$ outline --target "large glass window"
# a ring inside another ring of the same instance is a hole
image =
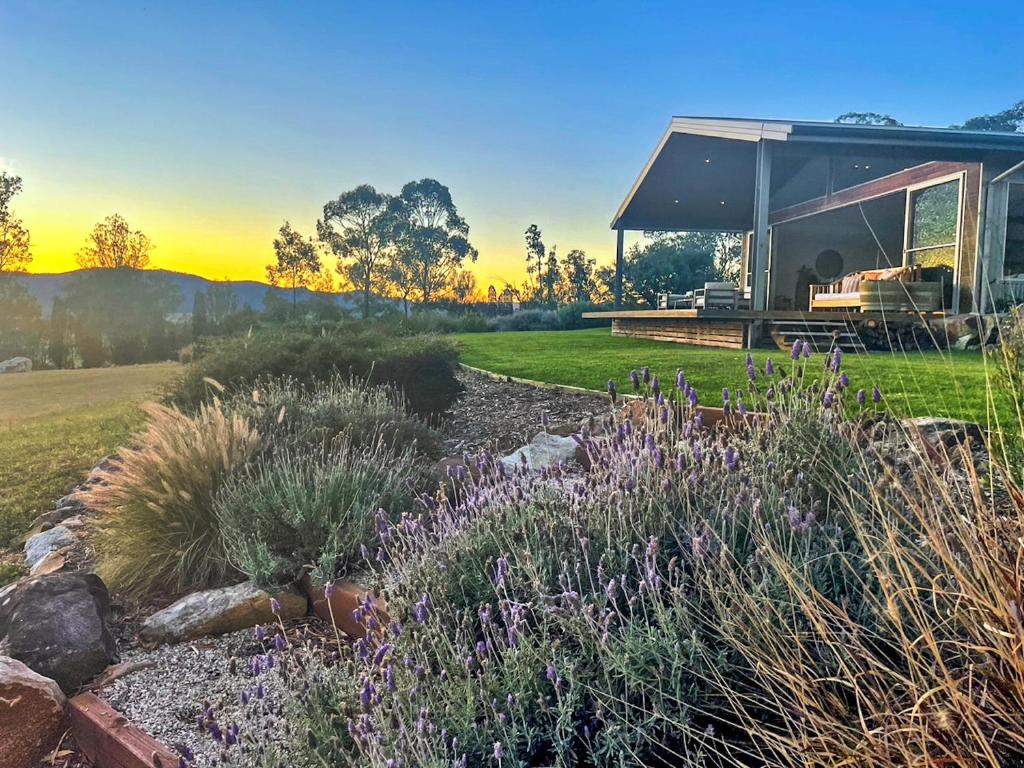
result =
[[[1004,277],[1024,277],[1024,183],[1010,183],[1009,188],[1004,268]]]
[[[922,266],[932,279],[941,279],[951,284],[956,268],[957,235],[959,212],[959,179],[910,192],[907,249],[907,263]]]

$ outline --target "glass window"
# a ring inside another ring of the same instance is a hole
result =
[[[1024,184],[1016,183],[1010,183],[1009,189],[1004,268],[1004,276],[1008,277],[1017,276],[1024,277]]]
[[[935,276],[951,282],[956,268],[957,232],[959,210],[959,179],[941,184],[910,192],[909,233],[906,263],[919,265],[928,270],[939,270]]]

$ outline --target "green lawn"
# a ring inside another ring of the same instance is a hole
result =
[[[721,388],[742,389],[746,384],[745,351],[705,348],[612,336],[608,328],[570,331],[459,334],[463,363],[493,372],[545,382],[605,390],[608,379],[614,379],[622,392],[629,392],[628,371],[647,365],[668,385],[674,382],[676,369],[682,368],[706,405],[721,405]],[[928,415],[958,417],[989,425],[989,367],[980,352],[846,354],[843,362],[853,387],[869,390],[874,383],[882,389],[887,406],[901,415]],[[752,352],[759,369],[770,356],[778,367],[790,365],[788,352],[761,349]],[[1001,423],[1009,422],[1009,404],[996,394]],[[816,371],[825,361],[819,353],[808,362],[808,371]]]
[[[61,371],[45,371],[0,376],[0,545],[19,536],[35,515],[52,507],[54,501],[69,490],[102,457],[116,450],[142,425],[143,415],[138,405],[150,398],[180,370],[180,365],[168,363],[113,368]]]

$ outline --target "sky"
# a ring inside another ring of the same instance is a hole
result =
[[[0,167],[24,177],[24,192],[12,206],[33,234],[33,272],[68,271],[93,224],[116,211],[155,242],[151,265],[215,278],[263,279],[277,229],[285,219],[312,236],[324,203],[363,182],[396,194],[406,181],[430,176],[449,186],[481,257],[473,268],[482,287],[524,279],[524,229],[535,222],[560,253],[579,247],[603,263],[614,258],[614,236],[608,224],[673,114],[830,120],[848,110],[889,113],[908,124],[944,126],[1024,100],[1024,2],[906,2],[798,3],[776,2],[475,2],[127,3],[0,0]]]

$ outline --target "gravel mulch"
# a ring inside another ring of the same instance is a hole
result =
[[[457,455],[465,451],[473,451],[484,447],[502,452],[508,452],[527,444],[542,428],[542,417],[546,413],[552,427],[571,424],[578,427],[587,417],[608,412],[609,404],[606,397],[531,386],[506,380],[500,380],[462,368],[457,376],[466,390],[447,415],[443,428],[446,452],[450,455]]]

